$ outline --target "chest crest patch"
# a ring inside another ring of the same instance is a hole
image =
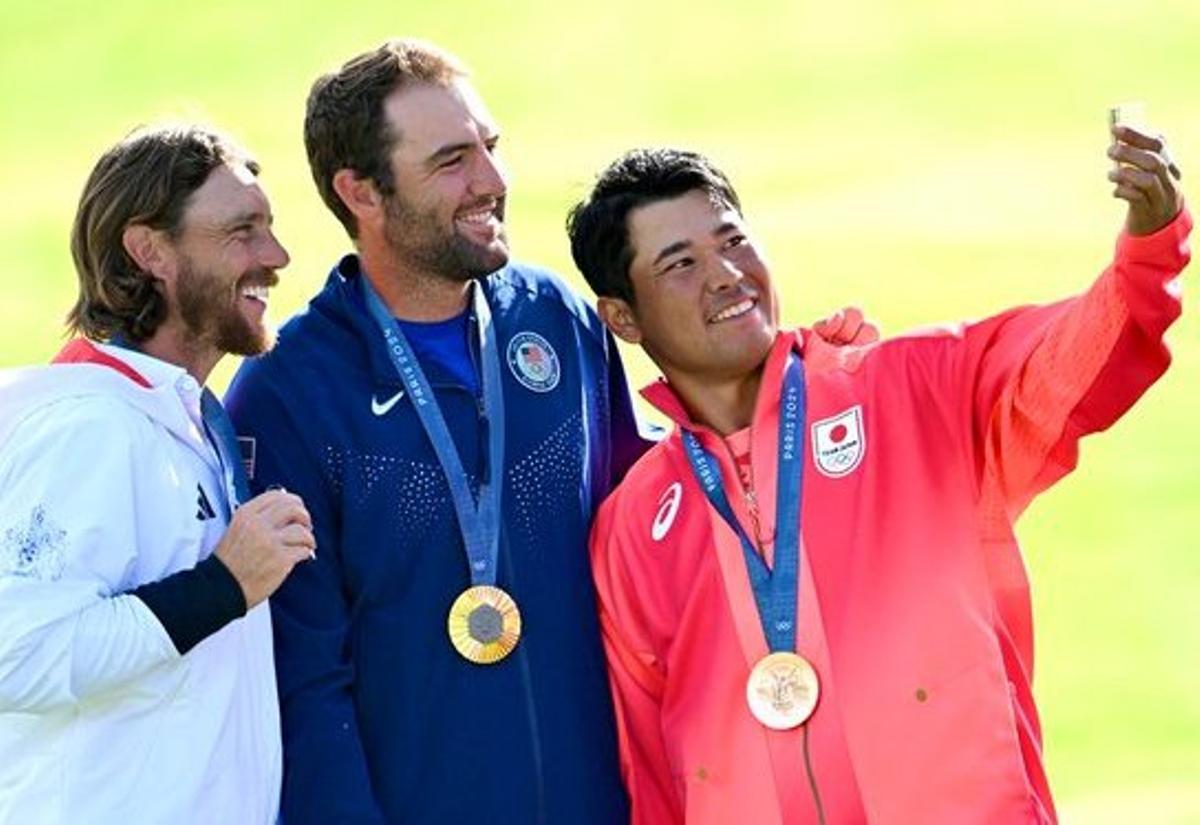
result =
[[[516,379],[529,390],[541,393],[551,392],[558,385],[561,375],[561,368],[557,354],[545,338],[531,331],[524,331],[518,333],[511,338],[507,348],[507,362],[511,371]]]
[[[832,478],[839,478],[850,474],[861,464],[866,448],[865,430],[861,405],[856,405],[836,415],[813,423],[811,430],[814,462],[820,473]]]

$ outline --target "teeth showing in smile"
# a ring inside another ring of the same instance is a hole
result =
[[[750,311],[755,305],[755,301],[751,299],[746,299],[719,312],[710,319],[710,323],[717,323],[737,317]]]
[[[495,215],[495,211],[493,207],[489,207],[478,211],[460,214],[456,219],[465,223],[480,225],[484,225],[491,221]]]
[[[244,287],[241,292],[242,297],[258,300],[264,304],[268,303],[269,287],[261,285],[252,285]]]

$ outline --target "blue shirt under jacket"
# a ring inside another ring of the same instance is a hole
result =
[[[471,582],[446,479],[364,303],[358,260],[350,255],[340,262],[310,306],[283,326],[273,352],[242,364],[225,399],[238,431],[255,492],[275,484],[301,495],[313,517],[317,560],[299,565],[272,600],[284,745],[283,817],[288,825],[379,822],[609,825],[628,821],[587,550],[588,529],[595,509],[643,448],[617,349],[593,311],[550,272],[513,263],[482,281],[497,331],[503,376],[506,443],[497,585],[512,594],[522,612],[523,636],[510,657],[486,667],[462,659],[447,639],[449,605]],[[474,491],[486,466],[486,419],[475,393],[432,362],[424,366]]]

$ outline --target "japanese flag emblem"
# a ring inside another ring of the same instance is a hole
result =
[[[848,475],[858,467],[862,460],[866,448],[861,405],[855,406],[832,417],[815,422],[812,426],[812,440],[815,465],[820,472],[829,477],[838,478]]]

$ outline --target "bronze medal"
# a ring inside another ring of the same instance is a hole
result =
[[[521,631],[521,616],[515,601],[502,589],[488,585],[478,585],[468,589],[458,596],[450,608],[447,626],[450,639],[455,649],[466,659],[477,664],[492,664],[506,657],[517,646]]]
[[[788,730],[799,726],[809,719],[816,707],[819,696],[819,681],[815,670],[807,660],[795,653],[780,651],[766,656],[756,663],[747,681],[746,696],[750,711],[762,725],[777,730]]]

